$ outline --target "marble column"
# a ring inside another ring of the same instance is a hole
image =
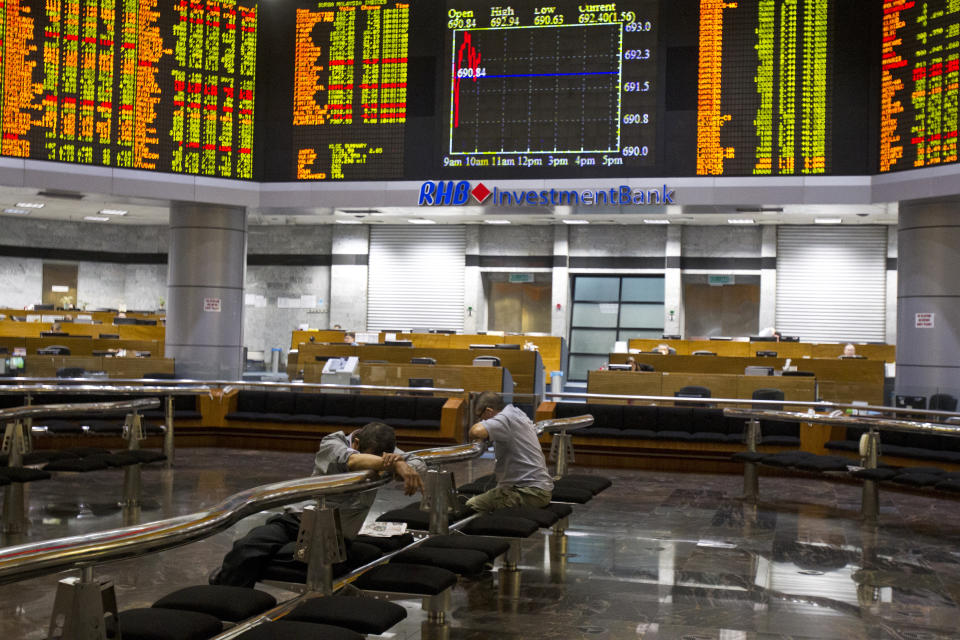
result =
[[[776,287],[777,225],[763,225],[761,229],[761,259],[760,292],[758,326],[756,332],[768,327],[776,327]]]
[[[568,339],[568,330],[571,311],[570,306],[569,247],[569,226],[564,224],[554,225],[553,261],[551,295],[551,335]]]
[[[952,197],[900,202],[899,209],[897,275],[898,306],[896,388],[896,394],[917,396],[945,392],[960,398],[960,313],[960,233],[960,198]]]
[[[171,205],[168,277],[168,294],[165,356],[174,360],[178,378],[238,380],[242,372],[243,322],[247,232],[247,218],[245,208],[184,203]]]
[[[480,252],[479,243],[479,227],[475,225],[468,225],[464,227],[465,233],[465,256],[472,257],[465,260],[464,277],[464,317],[463,332],[469,334],[487,330],[487,317],[482,278],[478,260]]]
[[[664,328],[663,333],[669,335],[683,335],[684,331],[683,291],[681,266],[682,244],[682,227],[678,225],[670,225],[666,230],[664,285]]]

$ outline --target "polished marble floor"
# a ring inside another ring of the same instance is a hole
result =
[[[427,623],[417,601],[404,602],[410,617],[391,631],[390,638],[517,639],[611,639],[675,640],[860,639],[935,640],[960,637],[960,502],[913,494],[882,491],[879,527],[865,526],[859,519],[860,489],[855,486],[805,478],[761,478],[761,502],[754,508],[739,500],[743,480],[740,476],[586,469],[576,471],[610,476],[615,484],[588,504],[576,507],[565,538],[542,533],[525,542],[518,585],[492,573],[458,584],[446,626]],[[106,507],[119,499],[123,472],[107,470],[75,476],[64,475],[29,486],[31,527],[26,541],[49,539],[114,527],[137,517],[142,522],[193,512],[245,487],[286,479],[311,468],[311,455],[231,450],[185,449],[178,451],[175,469],[145,468],[143,479],[144,495],[154,508],[129,515]],[[121,609],[148,605],[172,589],[203,582],[233,541],[268,515],[261,513],[212,538],[165,552],[99,567],[96,574],[114,580]],[[58,576],[47,576],[0,587],[0,639],[44,639]],[[380,489],[374,515],[409,501],[396,486]],[[485,459],[453,466],[459,482],[491,471],[493,461]],[[90,505],[82,518],[69,517],[65,502]]]

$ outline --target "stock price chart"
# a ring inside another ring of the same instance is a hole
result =
[[[3,64],[0,75],[3,85],[0,108],[0,154],[15,157],[231,178],[253,179],[254,100],[258,12],[256,0],[217,0],[162,2],[155,0],[6,0],[0,7]]]
[[[774,175],[823,174],[830,170],[830,144],[832,112],[831,76],[832,72],[831,20],[833,0],[700,0],[697,120],[697,175]]]
[[[657,96],[657,2],[653,0],[625,3],[594,4],[564,0],[545,5],[527,1],[504,4],[461,0],[447,3],[447,45],[445,53],[449,99],[442,163],[445,168],[529,168],[644,167],[655,163]]]

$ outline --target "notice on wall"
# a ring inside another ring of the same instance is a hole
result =
[[[915,313],[915,328],[922,329],[930,329],[934,328],[935,314],[931,312]]]
[[[204,298],[204,302],[203,307],[205,312],[212,313],[221,313],[221,299],[217,298]]]

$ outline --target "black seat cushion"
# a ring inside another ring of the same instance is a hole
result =
[[[732,455],[731,459],[738,462],[743,462],[758,463],[763,462],[764,459],[768,454],[760,452],[742,451],[744,452],[738,452]]]
[[[527,538],[539,529],[539,525],[534,521],[523,518],[500,516],[486,514],[469,521],[463,529],[464,533],[472,535],[485,535],[498,537]]]
[[[254,589],[241,587],[218,585],[201,585],[180,589],[161,598],[151,606],[156,608],[205,613],[224,621],[237,622],[268,610],[276,605],[276,599],[268,593]]]
[[[111,452],[107,449],[98,447],[76,447],[65,450],[78,457],[86,457],[91,455],[108,454]]]
[[[1,474],[0,475],[0,486],[5,486],[11,484],[11,480],[5,476]]]
[[[383,553],[388,553],[405,547],[413,543],[414,539],[412,534],[406,533],[401,535],[386,537],[363,535],[358,535],[353,542],[368,544],[376,547]]]
[[[91,420],[89,419],[85,421],[91,432],[98,434],[118,434],[122,433],[124,424],[123,420],[111,420],[107,419],[103,420],[99,419]]]
[[[294,412],[299,416],[310,415],[319,417],[325,415],[325,405],[324,401],[327,394],[317,393],[307,393],[301,392],[295,394],[294,407]]]
[[[91,456],[84,458],[68,458],[51,462],[44,467],[44,471],[87,472],[101,470],[111,467],[102,456]]]
[[[585,504],[595,496],[592,491],[584,487],[571,484],[561,484],[556,482],[552,494],[551,500],[555,502],[566,502],[570,503]]]
[[[651,405],[627,405],[622,408],[623,429],[654,431],[656,430],[658,422],[659,411],[657,406]]]
[[[482,536],[460,535],[452,534],[441,536],[433,536],[426,540],[421,546],[427,548],[455,549],[480,551],[486,554],[488,561],[492,561],[507,551],[510,543],[506,540]]]
[[[35,469],[19,467],[6,467],[0,469],[0,476],[4,477],[10,481],[22,483],[49,479],[52,477],[49,472]]]
[[[488,561],[487,554],[481,551],[466,549],[450,549],[431,547],[426,548],[419,547],[401,552],[394,557],[393,561],[401,563],[439,567],[453,572],[459,575],[475,575],[483,571],[485,565]]]
[[[944,480],[943,473],[938,474],[907,471],[896,474],[890,479],[895,483],[917,487],[921,487],[934,486]]]
[[[332,595],[310,599],[298,606],[284,618],[284,620],[326,624],[346,628],[361,634],[382,634],[407,617],[406,608],[392,602],[371,598]]]
[[[522,518],[536,522],[541,528],[550,527],[560,519],[560,516],[548,509],[542,509],[526,507],[513,507],[500,509],[493,511],[490,515]]]
[[[825,444],[825,448],[833,450],[850,451],[859,451],[859,442],[851,440],[840,440],[838,441],[829,441]]]
[[[260,624],[236,637],[237,640],[363,640],[363,636],[355,631],[336,626],[297,621],[280,620],[280,621]]]
[[[563,518],[569,516],[573,512],[573,508],[569,504],[554,502],[552,502],[545,508],[555,513],[559,518]]]
[[[762,463],[773,466],[784,467],[793,467],[797,466],[802,462],[814,456],[814,454],[802,451],[791,451],[765,455],[762,459]]]
[[[265,405],[267,395],[267,391],[260,391],[240,390],[237,396],[237,412],[246,413],[263,413],[267,412]]]
[[[82,423],[69,420],[53,419],[43,419],[41,426],[45,426],[48,432],[55,434],[79,434],[83,432]]]
[[[856,464],[852,459],[835,456],[812,456],[798,462],[795,466],[800,469],[810,471],[820,472],[833,471],[847,471],[848,466]]]
[[[960,479],[945,479],[947,480],[940,479],[942,480],[935,485],[935,489],[953,492],[960,492]]]
[[[296,547],[296,542],[290,542],[280,549],[266,568],[260,579],[269,579],[303,584],[306,580],[307,565],[295,559],[294,554]],[[375,546],[351,540],[346,540],[346,560],[332,565],[333,578],[341,577],[360,567],[375,561],[383,555],[380,549]]]
[[[780,446],[800,446],[800,439],[798,436],[778,435],[771,435],[769,436],[761,436],[760,443],[765,445]]]
[[[437,595],[456,583],[457,577],[455,573],[442,568],[393,562],[388,564],[376,567],[362,574],[354,583],[358,588],[379,591],[428,595]]]
[[[571,483],[589,489],[595,494],[599,493],[612,485],[612,481],[606,477],[593,475],[581,474],[567,474],[561,478],[558,482],[567,483]]]
[[[166,460],[166,456],[162,453],[158,451],[138,449],[139,450],[128,450],[125,452],[131,456],[139,462],[144,464]]]
[[[878,468],[874,469],[859,469],[851,473],[852,476],[866,480],[883,481],[888,480],[898,473],[898,470],[887,468]]]
[[[222,622],[217,618],[206,613],[149,608],[140,608],[119,612],[119,625],[123,640],[205,640],[222,632]],[[107,622],[107,638],[115,638],[117,634],[111,623]]]
[[[74,459],[78,457],[68,451],[50,450],[35,450],[23,455],[22,460],[23,466],[31,466],[66,459]]]

